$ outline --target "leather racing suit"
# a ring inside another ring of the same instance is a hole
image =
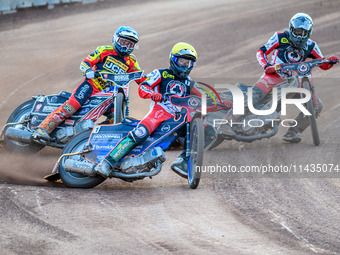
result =
[[[301,49],[294,48],[288,39],[289,37],[288,30],[283,32],[277,32],[269,39],[267,43],[260,48],[257,52],[257,59],[260,65],[265,69],[270,66],[273,66],[277,64],[290,63],[305,61],[307,58],[316,59],[324,58],[316,42],[310,39],[308,39],[307,43],[303,45]],[[253,104],[255,105],[261,101],[272,89],[276,85],[287,80],[286,78],[277,74],[268,74],[264,73],[259,80],[253,87]],[[295,119],[298,124],[294,127],[290,127],[287,131],[285,135],[292,132],[301,133],[309,126],[309,122],[302,112]],[[326,70],[330,69],[334,64],[325,63],[319,66],[321,69]],[[318,107],[316,110],[318,114],[321,112],[323,105],[321,100],[317,97],[318,103]],[[283,138],[285,141],[298,142],[300,137],[293,141],[289,138]],[[267,56],[272,52],[273,52],[270,63]]]
[[[138,90],[139,96],[145,99],[149,99],[153,93],[159,93],[163,95],[166,93],[176,94],[181,97],[189,96],[192,92],[193,94],[200,95],[198,88],[194,81],[190,77],[184,78],[179,78],[175,76],[171,69],[157,69],[152,72],[148,74],[146,80],[140,85]],[[140,123],[140,125],[144,125],[148,130],[150,134],[164,121],[170,118],[174,117],[176,112],[180,112],[180,108],[172,105],[167,99],[165,102],[152,102],[150,106],[150,111],[143,119]]]
[[[273,66],[277,64],[289,63],[305,61],[308,58],[316,59],[323,58],[323,56],[317,44],[313,40],[309,39],[305,45],[300,49],[295,49],[290,43],[288,34],[285,30],[284,32],[277,32],[271,37],[267,43],[260,48],[257,52],[257,59],[259,63],[264,69],[269,66]],[[286,80],[282,77],[277,74],[263,74],[260,80],[253,86],[260,88],[263,93],[263,97],[276,85]],[[326,63],[320,66],[323,70],[327,70],[334,65]],[[273,53],[271,58],[271,62],[268,61],[267,57],[272,51]]]

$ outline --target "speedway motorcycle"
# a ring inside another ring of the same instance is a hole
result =
[[[208,145],[205,149],[211,149],[216,147],[225,140],[233,140],[247,142],[251,142],[265,138],[269,138],[278,133],[278,126],[280,118],[278,112],[280,111],[281,95],[282,88],[303,88],[309,91],[311,96],[310,100],[305,103],[305,107],[311,115],[307,116],[309,121],[314,145],[316,146],[320,144],[319,135],[316,118],[319,116],[316,110],[318,107],[318,102],[314,86],[312,82],[312,77],[311,72],[314,67],[319,66],[324,63],[329,63],[329,61],[324,59],[317,59],[315,60],[277,65],[275,67],[276,72],[287,77],[288,80],[275,86],[278,92],[277,96],[278,98],[277,110],[269,115],[257,115],[250,112],[237,121],[239,123],[249,123],[250,120],[253,125],[235,125],[231,127],[234,132],[235,133],[230,135],[222,134],[218,131],[219,126],[214,125],[210,123],[214,128],[217,138]],[[259,110],[269,110],[273,103],[273,94],[269,93],[255,108]],[[209,119],[220,118],[224,116],[232,115],[232,108],[225,107],[225,109],[217,113],[212,113]],[[230,90],[219,94],[221,99],[232,102],[233,96]],[[246,99],[249,86],[241,84],[235,84],[243,93]],[[301,93],[292,97],[298,96],[302,98],[305,96]]]
[[[178,112],[174,118],[164,121],[150,136],[145,142],[135,148],[119,162],[120,167],[112,171],[109,178],[118,178],[130,182],[157,175],[162,170],[162,163],[166,160],[165,151],[181,137],[185,137],[186,150],[186,154],[188,158],[188,183],[191,189],[197,188],[201,177],[200,167],[203,163],[204,145],[204,127],[202,121],[200,110],[201,98],[193,96],[182,97],[178,97],[174,95],[168,94],[170,103],[175,106],[181,107],[181,112]],[[60,178],[67,187],[76,188],[91,188],[103,182],[105,178],[95,173],[94,168],[117,144],[120,140],[127,136],[129,131],[131,131],[140,123],[135,119],[126,117],[122,123],[107,125],[97,125],[91,130],[87,130],[73,137],[63,150],[61,156],[51,174],[44,178],[50,181],[55,181]]]
[[[50,146],[58,148],[63,148],[70,139],[77,134],[94,127],[97,120],[103,115],[107,118],[104,122],[109,122],[112,118],[114,123],[118,123],[122,121],[124,117],[129,115],[129,83],[134,80],[142,78],[143,71],[135,72],[124,74],[114,74],[110,72],[100,71],[95,72],[96,77],[100,77],[109,84],[106,89],[90,97],[75,114],[60,124],[50,135],[52,139],[45,144],[36,143],[33,139],[32,135],[36,127],[52,112],[67,101],[71,95],[71,92],[62,91],[58,94],[45,96],[43,95],[34,96],[29,100],[23,103],[12,112],[1,132],[0,137],[6,149],[11,151],[31,154],[36,153],[46,146]]]

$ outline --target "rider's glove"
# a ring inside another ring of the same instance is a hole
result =
[[[160,93],[153,93],[151,96],[151,100],[156,101],[154,102],[158,102],[162,101],[162,94]]]
[[[95,78],[95,74],[93,70],[89,69],[85,72],[85,75],[87,79],[91,79]]]
[[[274,66],[269,66],[265,68],[265,74],[271,75],[272,74],[276,74],[276,71]]]
[[[335,63],[339,61],[339,58],[336,56],[332,56],[328,58],[325,59],[329,61],[331,62],[329,63]]]

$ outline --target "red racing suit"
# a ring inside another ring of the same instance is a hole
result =
[[[63,121],[73,115],[89,97],[105,89],[106,82],[100,78],[88,79],[85,77],[81,83],[76,88],[69,99],[61,106],[56,109],[48,116],[45,119],[39,126],[45,129],[50,133]],[[135,57],[132,55],[122,58],[119,55],[112,46],[109,45],[105,46],[100,46],[85,59],[81,62],[80,69],[84,74],[90,69],[94,70],[107,71],[117,74],[118,73],[127,73],[141,70]],[[143,78],[135,81],[139,84],[146,78]]]
[[[259,63],[264,69],[269,66],[273,66],[277,64],[289,63],[305,61],[308,58],[316,59],[323,58],[323,56],[317,44],[313,40],[309,39],[305,45],[301,49],[297,49],[293,47],[289,40],[288,30],[283,32],[277,32],[269,39],[267,43],[260,48],[257,52],[257,59]],[[263,97],[276,85],[286,80],[277,74],[263,74],[258,82],[253,86],[260,88],[263,93]],[[320,66],[323,70],[327,70],[334,65],[326,63]],[[273,53],[270,63],[267,57],[272,51]]]
[[[176,94],[181,97],[189,96],[191,94],[201,95],[198,87],[194,81],[190,77],[184,78],[180,78],[176,76],[171,69],[157,69],[152,72],[146,76],[146,80],[139,86],[138,90],[139,96],[145,99],[151,98],[152,93],[159,93],[163,95],[166,93]],[[180,112],[180,107],[174,106],[168,101],[162,102],[152,102],[150,106],[150,110],[148,114],[143,118],[139,125],[144,125],[148,130],[150,135],[163,121],[174,117],[176,112]]]

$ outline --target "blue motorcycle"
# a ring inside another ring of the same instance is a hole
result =
[[[201,98],[195,96],[179,97],[172,95],[168,95],[168,100],[175,106],[179,106],[182,110],[173,118],[163,122],[150,136],[145,142],[135,148],[119,162],[120,168],[112,171],[110,178],[118,178],[130,182],[157,175],[162,170],[162,164],[166,159],[165,152],[177,139],[184,138],[185,147],[188,160],[188,183],[191,189],[195,189],[199,184],[201,173],[200,168],[203,163],[204,148],[205,144],[204,135],[204,128],[200,111],[201,109]],[[96,125],[92,130],[88,130],[77,135],[66,145],[51,175],[44,177],[48,180],[53,181],[60,178],[67,187],[76,188],[91,188],[103,182],[105,178],[95,173],[94,168],[117,144],[123,138],[138,125],[139,121],[135,119],[127,117],[120,124],[100,125]]]

